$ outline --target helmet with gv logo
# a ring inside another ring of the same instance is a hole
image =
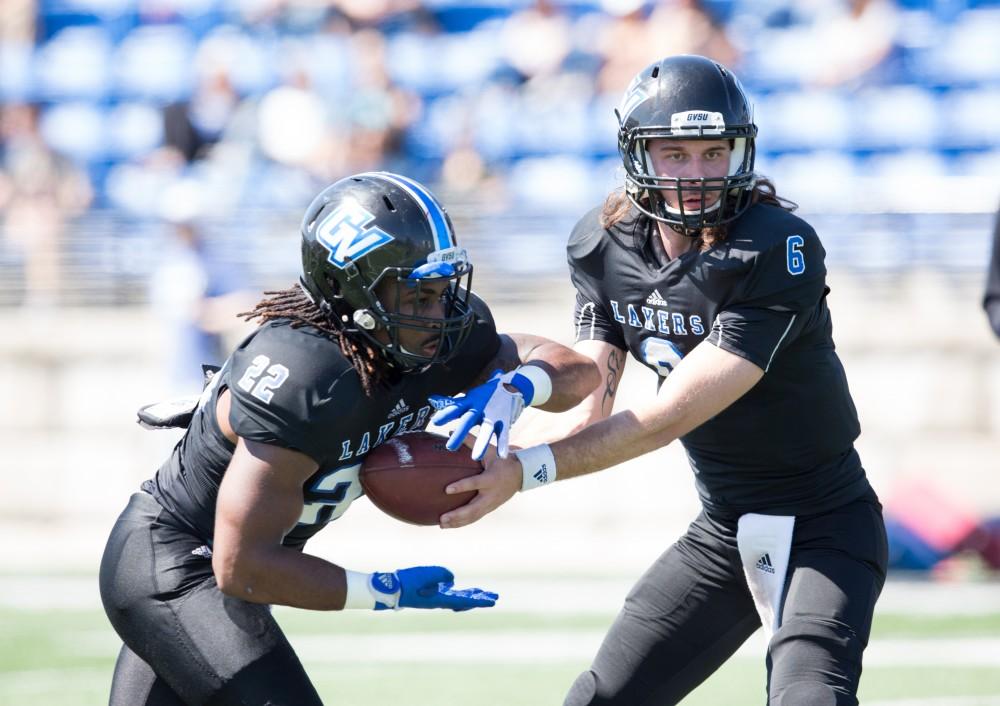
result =
[[[626,193],[634,205],[647,216],[672,225],[690,235],[697,235],[702,228],[716,226],[733,221],[749,207],[755,179],[754,166],[756,126],[752,120],[752,111],[744,90],[735,75],[719,63],[697,55],[680,55],[666,58],[646,67],[633,78],[616,113],[619,121],[618,142],[626,173]],[[732,148],[728,174],[718,178],[670,178],[655,174],[648,150],[648,142],[653,139],[708,140],[728,139]],[[682,190],[691,194],[701,193],[703,204],[707,194],[720,194],[719,199],[707,209],[684,210],[683,198],[678,198],[678,208],[669,207],[661,191]]]
[[[383,352],[394,365],[405,370],[449,360],[472,329],[475,317],[468,304],[473,268],[464,249],[457,246],[450,218],[428,189],[412,179],[387,172],[369,172],[347,177],[327,187],[308,206],[301,225],[303,271],[299,283],[322,310],[341,318],[347,331],[361,335]],[[400,296],[405,287],[418,287],[428,280],[448,282],[444,293],[444,313],[440,318],[421,315],[415,303],[405,311]],[[408,350],[400,343],[399,332],[404,329],[438,337],[432,353]],[[381,301],[374,290],[389,279],[399,285],[381,290],[395,293],[395,301]],[[380,329],[386,331],[388,342],[375,336]]]

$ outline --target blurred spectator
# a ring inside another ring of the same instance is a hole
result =
[[[898,23],[898,11],[894,0],[850,0],[842,3],[823,2],[824,11],[819,14],[814,24],[814,37],[817,42],[812,49],[815,55],[824,56],[824,60],[814,66],[813,83],[820,85],[839,85],[862,79],[887,59],[893,47]],[[831,13],[831,5],[840,9]]]
[[[271,90],[261,99],[258,111],[258,140],[261,150],[266,157],[281,164],[302,169],[322,177],[332,176],[329,172],[340,168],[341,150],[333,146],[342,147],[330,130],[330,121],[323,101],[311,88],[308,78],[304,73],[298,73],[289,83]]]
[[[85,174],[55,152],[43,141],[38,129],[38,106],[25,104],[0,105],[0,212],[3,240],[23,261],[25,304],[29,306],[51,305],[57,303],[62,278],[60,246],[66,220],[87,210],[92,198],[90,183]]]
[[[35,40],[37,7],[35,0],[4,0],[0,5],[0,45],[8,43],[30,43]]]
[[[179,150],[187,162],[192,162],[197,158],[204,157],[207,150],[221,138],[240,102],[240,98],[232,84],[228,71],[221,67],[214,67],[207,75],[203,76],[190,100],[169,104],[164,109],[164,144]]]
[[[165,194],[169,241],[160,254],[157,267],[150,280],[150,302],[163,324],[165,369],[172,391],[182,395],[201,388],[202,380],[201,364],[221,365],[232,342],[232,337],[248,328],[236,315],[251,307],[255,299],[254,294],[245,290],[233,271],[214,261],[209,252],[197,218],[199,196],[193,183],[179,182]]]
[[[996,335],[1000,338],[1000,210],[998,210],[994,231],[992,253],[990,260],[985,294],[983,303],[991,326]]]
[[[731,68],[739,64],[740,54],[724,27],[705,6],[701,0],[662,0],[656,4],[648,22],[647,31],[651,38],[651,43],[658,55],[679,54],[696,54],[711,58]]]
[[[806,0],[788,6],[783,22],[789,23],[783,29],[763,34],[763,46],[759,47],[758,58],[766,72],[775,78],[795,81],[804,86],[833,86],[856,83],[880,83],[878,71],[887,62],[894,48],[899,22],[899,10],[894,0]]]
[[[350,126],[350,158],[345,172],[350,173],[376,168],[386,168],[402,157],[404,134],[420,113],[421,105],[419,97],[394,84],[389,74],[386,56],[386,42],[384,36],[373,30],[363,30],[353,36],[351,44],[355,69],[354,83],[349,101],[345,107]]]
[[[500,38],[503,57],[507,64],[517,72],[523,80],[529,80],[537,76],[550,75],[559,71],[571,48],[570,23],[564,11],[548,0],[536,0],[532,5],[513,14],[504,22]]]
[[[333,0],[329,3],[350,19],[355,26],[364,27],[375,27],[395,16],[418,12],[421,8],[422,3],[418,0]]]
[[[738,67],[740,54],[721,23],[714,17],[701,0],[659,0],[647,19],[642,2],[625,0],[607,0],[606,7],[621,14],[608,26],[599,48],[606,61],[597,79],[600,92],[622,93],[633,76],[645,66],[664,56],[678,54],[697,54],[711,58],[729,67]]]

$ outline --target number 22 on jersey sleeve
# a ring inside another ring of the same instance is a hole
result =
[[[241,389],[265,403],[270,403],[276,389],[282,385],[288,377],[289,371],[287,367],[279,363],[272,364],[269,358],[264,355],[258,355],[253,360],[237,384]],[[266,368],[268,375],[262,378],[260,377]]]

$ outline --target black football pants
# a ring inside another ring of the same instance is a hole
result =
[[[589,670],[578,676],[565,701],[565,706],[656,706],[676,704],[723,664],[761,624],[745,580],[736,539],[736,521],[723,522],[702,513],[678,541],[660,557],[634,585]],[[873,492],[828,513],[796,517],[780,625],[767,646],[767,703],[771,706],[856,706],[863,652],[869,637],[874,607],[886,575],[887,547],[881,508]],[[750,696],[745,703],[764,703],[766,695]]]
[[[216,585],[209,558],[195,552],[204,543],[170,521],[170,517],[149,494],[135,493],[117,521],[108,540],[100,568],[100,589],[104,608],[112,624],[125,643],[117,660],[110,697],[110,706],[178,706],[184,704],[262,706],[321,706],[321,701],[287,639],[265,605],[246,602],[223,594]]]

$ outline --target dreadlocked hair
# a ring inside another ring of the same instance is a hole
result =
[[[247,321],[257,319],[262,324],[275,319],[288,319],[292,328],[309,326],[319,330],[338,343],[342,352],[358,373],[365,395],[371,398],[374,388],[386,381],[388,371],[383,358],[373,345],[350,334],[345,328],[345,319],[335,311],[328,314],[309,298],[298,284],[284,290],[264,291],[264,296],[251,311],[243,312],[238,315]]]
[[[605,201],[600,218],[602,228],[608,229],[628,216],[634,207],[624,190],[618,189],[610,194]],[[752,204],[761,203],[778,207],[791,212],[798,208],[798,204],[777,195],[775,186],[768,178],[758,177],[754,185],[750,198]],[[724,241],[728,235],[728,223],[717,226],[703,228],[698,236],[694,238],[695,242],[694,247],[700,250],[705,250],[714,245]]]

